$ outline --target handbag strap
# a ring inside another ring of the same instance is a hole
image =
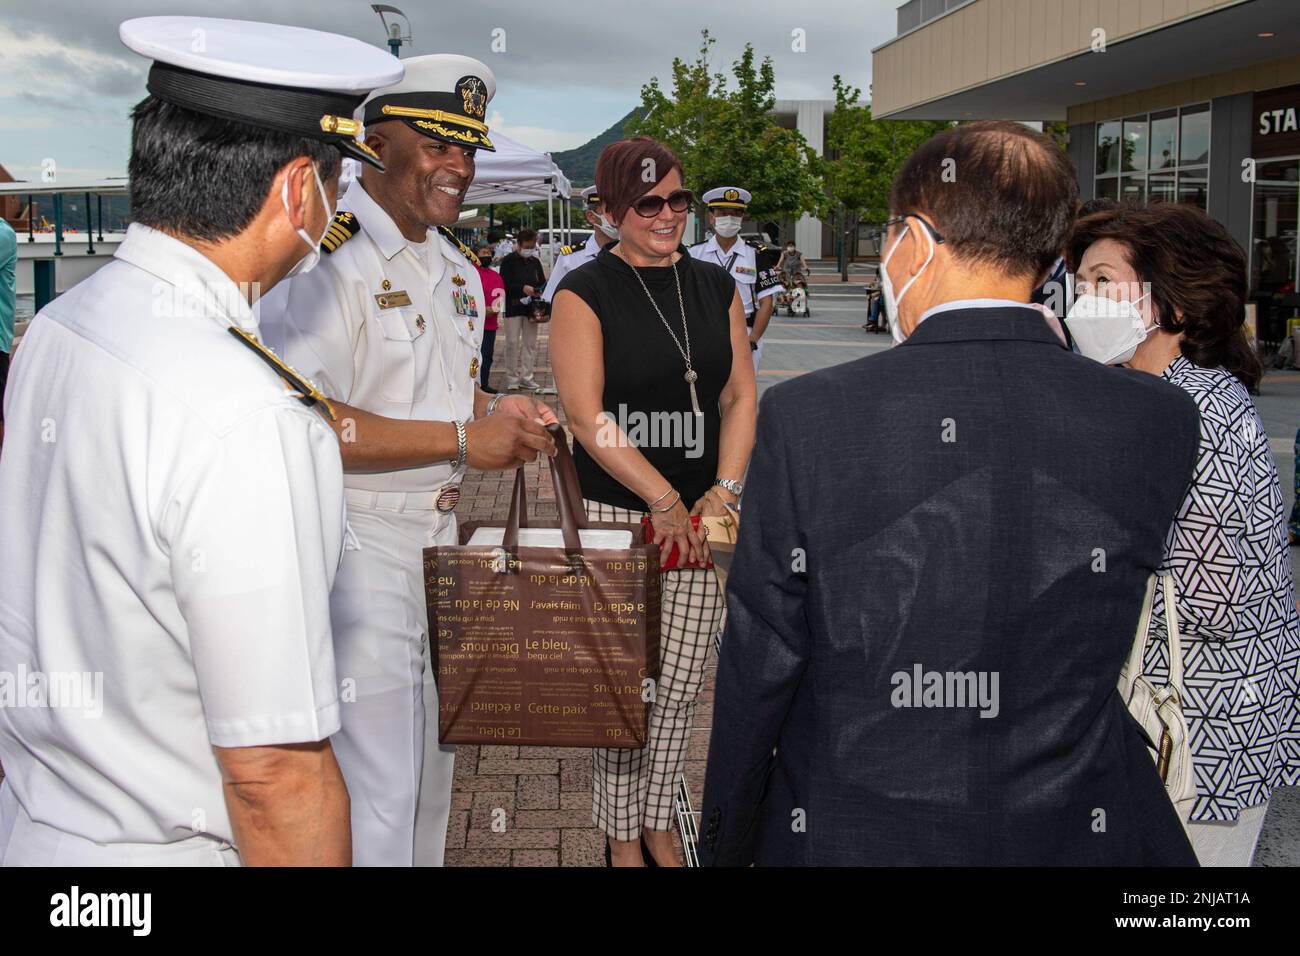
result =
[[[1151,575],[1148,581],[1142,610],[1128,660],[1124,672],[1127,676],[1130,692],[1133,684],[1143,675],[1143,665],[1153,610],[1157,578],[1161,579],[1165,608],[1167,643],[1169,658],[1169,683],[1175,687],[1182,697],[1184,669],[1176,604],[1176,597],[1172,574],[1161,575],[1157,573]]]
[[[562,427],[556,423],[547,429],[556,443],[556,455],[548,459],[566,553],[582,553],[579,530],[588,527],[587,515],[581,503],[581,496],[575,464]],[[524,468],[516,469],[515,484],[503,539],[503,547],[509,549],[517,548],[520,528],[530,526],[528,519]]]

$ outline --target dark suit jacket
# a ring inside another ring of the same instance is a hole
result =
[[[1192,474],[1198,439],[1198,410],[1183,391],[1143,372],[1108,368],[1063,349],[1038,312],[1019,306],[940,312],[923,321],[902,347],[777,384],[764,395],[738,547],[729,573],[727,626],[720,657],[701,826],[701,860],[707,865],[1086,865],[1195,865],[1195,857],[1158,778],[1147,743],[1116,692],[1118,673],[1132,643],[1148,576],[1161,564],[1165,537]]]

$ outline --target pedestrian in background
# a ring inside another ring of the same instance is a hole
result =
[[[495,341],[505,297],[504,284],[499,274],[491,268],[493,257],[493,247],[485,242],[476,252],[479,260],[478,271],[483,284],[484,298],[484,332],[481,348],[480,389],[489,394],[496,394],[497,390],[490,387],[490,373],[494,355]]]
[[[1300,783],[1300,628],[1286,534],[1284,500],[1267,434],[1250,396],[1262,376],[1260,361],[1243,331],[1248,282],[1245,254],[1223,226],[1191,205],[1162,203],[1144,207],[1118,205],[1079,220],[1068,247],[1081,301],[1067,320],[1083,355],[1108,364],[1124,364],[1176,385],[1193,398],[1200,413],[1200,448],[1193,478],[1168,536],[1163,568],[1174,575],[1186,694],[1183,701],[1198,792],[1188,830],[1201,865],[1249,866],[1273,788]],[[1164,593],[1157,589],[1144,671],[1159,686],[1168,679]]]
[[[506,363],[505,388],[509,390],[524,389],[539,392],[542,388],[533,377],[539,324],[531,320],[534,300],[540,297],[546,283],[544,271],[537,246],[537,231],[523,228],[518,235],[518,248],[504,257],[499,266],[501,278],[505,287]]]

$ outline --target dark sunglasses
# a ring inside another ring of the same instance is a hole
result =
[[[640,216],[644,218],[653,218],[658,215],[666,203],[671,211],[680,213],[686,211],[694,200],[694,193],[690,190],[681,189],[674,192],[666,197],[655,195],[647,195],[639,198],[632,205],[632,209]]]

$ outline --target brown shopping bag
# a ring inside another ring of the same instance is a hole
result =
[[[660,592],[659,553],[638,524],[587,521],[572,458],[562,428],[550,426],[559,451],[550,464],[560,519],[528,520],[523,468],[518,470],[507,522],[473,521],[461,525],[458,546],[434,546],[424,550],[426,596],[439,698],[439,741],[444,744],[517,744],[566,747],[641,748],[646,743],[648,711],[658,677]],[[600,531],[631,532],[631,546],[611,549],[584,544],[584,530],[589,543]],[[478,530],[500,530],[500,544],[468,545]],[[525,538],[552,537],[554,546],[520,545],[521,529]]]

